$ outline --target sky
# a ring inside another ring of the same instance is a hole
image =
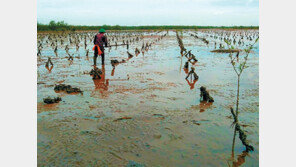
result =
[[[37,22],[47,24],[50,20],[59,21],[64,21],[69,24],[74,25],[117,25],[128,26],[151,25],[186,25],[209,26],[259,26],[259,0],[37,0]]]

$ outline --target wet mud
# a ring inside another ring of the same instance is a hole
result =
[[[38,94],[37,112],[38,136],[38,166],[181,166],[259,166],[259,55],[258,44],[247,61],[249,68],[245,70],[241,77],[240,93],[240,117],[241,126],[247,134],[249,143],[254,147],[254,151],[246,153],[238,134],[234,135],[234,129],[231,125],[233,121],[229,108],[235,106],[236,96],[236,76],[227,53],[215,53],[210,51],[215,49],[210,40],[208,45],[184,32],[183,37],[184,46],[194,54],[199,61],[194,64],[189,64],[189,68],[194,67],[198,80],[191,78],[185,79],[189,71],[183,68],[188,58],[181,56],[175,32],[169,31],[168,35],[154,44],[143,54],[131,54],[145,42],[154,40],[158,36],[145,35],[143,40],[137,43],[130,44],[128,52],[126,47],[114,47],[105,50],[105,65],[101,65],[99,56],[97,66],[100,70],[100,78],[94,78],[89,73],[93,68],[93,52],[89,51],[88,57],[84,48],[80,47],[77,52],[75,47],[69,49],[74,58],[71,62],[66,58],[67,54],[64,50],[58,48],[56,57],[54,50],[49,46],[44,46],[41,55],[38,59],[38,80],[37,84]],[[69,85],[80,90],[84,94],[64,91],[55,91],[55,86],[60,84]],[[200,102],[201,86],[206,87],[206,90],[215,101],[209,104],[209,99]],[[48,96],[59,97],[64,99],[58,103],[46,104],[42,100]],[[45,66],[49,56],[54,65],[50,69]],[[110,60],[120,60],[130,58],[123,63],[118,63]],[[87,49],[92,50],[93,45],[88,45]]]

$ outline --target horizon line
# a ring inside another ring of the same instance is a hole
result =
[[[153,26],[185,26],[190,27],[188,26],[203,27],[259,27],[259,25],[110,25],[106,24],[98,25],[81,25],[67,24],[67,26],[83,26],[96,27],[111,26],[128,27],[136,27]],[[47,25],[48,27],[49,23],[46,24],[42,23],[38,23],[37,21],[37,26],[38,24],[43,25]]]

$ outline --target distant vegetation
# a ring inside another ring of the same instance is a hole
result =
[[[228,27],[222,26],[192,26],[172,25],[152,26],[121,26],[117,25],[113,26],[109,25],[95,26],[72,25],[67,24],[63,21],[56,22],[54,21],[50,21],[49,24],[45,24],[37,23],[37,31],[67,31],[86,30],[97,30],[101,28],[103,28],[107,30],[159,30],[178,29],[213,29],[217,28],[224,29],[257,29],[260,27],[256,26],[232,26]]]

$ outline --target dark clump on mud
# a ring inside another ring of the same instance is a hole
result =
[[[122,118],[115,119],[114,122],[122,120],[133,119],[130,117],[120,117]]]
[[[116,60],[111,60],[111,65],[114,66],[114,65],[119,63],[119,61],[115,59]]]
[[[188,69],[189,65],[189,62],[187,62],[189,61],[185,62],[184,67],[186,69]]]
[[[44,103],[48,104],[59,103],[62,99],[59,97],[54,98],[48,97],[43,99]]]
[[[59,84],[60,85],[56,85],[54,88],[55,91],[65,91],[67,93],[83,93],[82,89],[81,91],[80,88],[75,88],[74,86],[74,89],[71,85]]]
[[[208,102],[214,102],[214,100],[210,95],[206,89],[205,87],[201,86],[200,89],[200,95],[201,101]]]
[[[121,63],[125,63],[127,61],[123,59],[121,60],[123,61],[119,61],[116,59],[112,60],[111,59],[111,64],[114,68],[116,64],[117,65]]]
[[[161,114],[153,114],[154,117],[159,117],[157,118],[164,119],[165,117],[165,116]]]

